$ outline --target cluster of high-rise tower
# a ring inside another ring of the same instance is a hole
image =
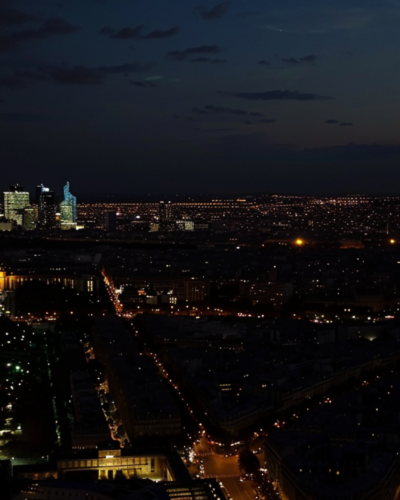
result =
[[[24,190],[22,186],[18,184],[10,186],[9,191],[4,191],[4,222],[20,226],[27,230],[32,230],[37,228],[50,229],[60,228],[63,229],[72,229],[76,227],[77,211],[77,202],[76,197],[71,194],[69,187],[69,182],[67,182],[63,189],[63,198],[60,202],[58,195],[49,188],[41,184],[37,186],[35,203],[31,203],[30,198],[30,193]]]

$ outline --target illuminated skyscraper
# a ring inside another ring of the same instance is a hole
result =
[[[69,183],[68,181],[64,187],[64,200],[60,204],[60,223],[62,229],[69,229],[76,226],[77,212],[77,201],[76,197],[71,194],[69,188]]]
[[[64,187],[64,201],[66,202],[70,202],[72,205],[73,214],[73,218],[72,222],[76,222],[77,216],[77,201],[76,197],[71,194],[69,186],[69,182],[68,181]]]
[[[36,192],[37,196],[37,200],[39,208],[39,225],[44,228],[54,228],[56,225],[56,198],[55,193],[46,187],[42,184],[37,187]]]
[[[159,207],[159,231],[172,231],[175,227],[175,222],[174,218],[172,205],[171,201],[165,202],[160,200]]]
[[[30,205],[29,198],[29,192],[25,192],[22,186],[15,184],[17,185],[10,186],[10,190],[8,192],[4,192],[4,206],[5,218],[9,220],[14,221],[19,225],[23,226],[23,210]]]
[[[36,228],[37,220],[37,207],[29,206],[23,210],[23,225],[25,230],[32,230]]]

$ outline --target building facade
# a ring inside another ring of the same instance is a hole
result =
[[[10,186],[10,190],[8,192],[4,192],[4,208],[5,218],[10,221],[15,221],[17,225],[22,226],[23,224],[23,213],[25,208],[30,206],[29,192],[24,191],[22,186],[15,184],[17,185]]]
[[[43,228],[51,229],[56,226],[56,197],[55,193],[48,188],[42,184],[37,186],[36,195],[37,193],[38,211],[38,218],[39,226]]]
[[[63,189],[64,195],[64,200],[60,204],[60,220],[61,228],[68,229],[73,227],[76,225],[77,215],[77,200],[75,196],[74,197],[70,191],[69,181],[67,182]]]

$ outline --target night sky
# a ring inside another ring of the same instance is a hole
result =
[[[182,0],[0,0],[0,84],[1,190],[17,182],[31,190],[40,182],[60,192],[64,181],[70,180],[72,192],[117,193],[236,193],[255,192],[396,194],[400,185],[400,0],[234,0],[225,2]]]

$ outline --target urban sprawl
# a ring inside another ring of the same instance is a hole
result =
[[[81,202],[72,194],[68,181],[60,195],[41,184],[33,197],[18,184],[5,191],[0,215],[0,480],[4,498],[24,499],[151,500],[249,500],[286,499],[395,500],[400,482],[400,197],[343,196],[323,197],[260,194],[229,197],[207,196],[140,202]]]

